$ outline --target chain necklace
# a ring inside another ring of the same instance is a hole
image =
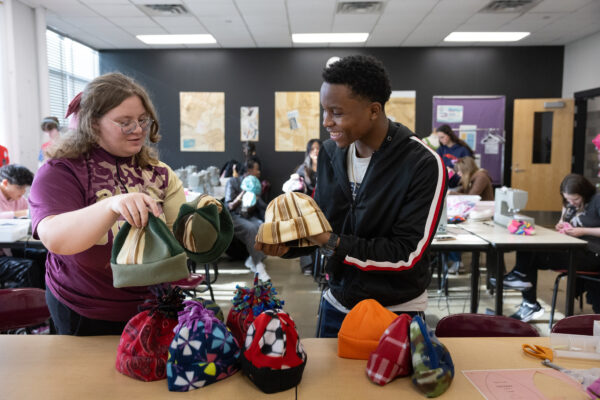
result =
[[[350,155],[350,166],[351,178],[351,182],[353,182],[352,190],[352,194],[353,200],[354,200],[356,196],[358,183],[356,180],[355,175],[356,175],[355,170],[355,164],[354,159],[356,152],[355,154],[356,151],[354,143],[351,143],[349,151],[353,152]]]

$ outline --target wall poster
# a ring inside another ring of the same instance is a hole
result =
[[[476,161],[480,167],[485,169],[489,172],[493,185],[502,185],[504,168],[504,150],[505,134],[504,130],[505,112],[505,96],[497,95],[489,96],[433,96],[433,104],[432,127],[433,131],[442,124],[448,124],[460,139],[464,140],[474,151]]]
[[[241,141],[259,141],[259,106],[254,106],[252,107],[241,107]]]
[[[224,92],[180,92],[180,151],[190,151],[225,152],[225,117]]]
[[[387,117],[392,121],[401,123],[414,132],[415,131],[416,95],[416,91],[392,91],[389,101],[385,104],[385,112]]]
[[[307,142],[313,138],[319,138],[320,134],[320,101],[319,92],[275,92],[275,151],[305,151]]]

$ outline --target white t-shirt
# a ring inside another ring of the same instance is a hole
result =
[[[350,185],[354,199],[363,180],[372,157],[360,158],[356,155],[356,149],[354,141],[349,147],[347,159],[347,174],[349,178]]]

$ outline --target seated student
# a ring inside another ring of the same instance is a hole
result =
[[[458,159],[455,165],[455,168],[460,179],[460,185],[457,190],[453,192],[449,192],[450,195],[456,194],[479,195],[482,201],[494,201],[494,193],[491,179],[486,169],[481,169],[477,166],[473,157],[466,156]]]
[[[47,159],[47,151],[60,137],[59,126],[59,122],[58,118],[51,116],[44,118],[41,123],[41,129],[47,136],[47,141],[44,142],[41,147],[38,158],[38,161],[40,165]]]
[[[0,249],[0,282],[10,287],[35,287],[44,288],[43,279],[44,274],[45,252],[28,251],[27,256],[23,250]],[[7,219],[28,216],[28,204],[24,195],[28,186],[32,185],[33,173],[23,166],[15,164],[10,164],[0,168],[0,218]]]
[[[318,156],[322,143],[320,139],[310,139],[307,144],[304,162],[298,168],[296,172],[303,180],[305,187],[305,193],[313,197],[316,185]],[[314,254],[299,257],[300,259],[300,264],[303,275],[312,275],[314,262]]]
[[[488,173],[485,169],[481,169],[477,166],[473,157],[466,156],[458,159],[454,167],[460,179],[457,191],[449,191],[448,195],[458,195],[462,194],[475,195],[479,195],[482,201],[489,201],[494,200],[494,193],[491,179]],[[461,264],[461,252],[449,252],[448,257],[453,264],[448,268],[448,273],[458,274]]]
[[[560,193],[563,199],[563,208],[561,217],[555,227],[560,232],[570,236],[579,237],[589,242],[586,250],[576,250],[573,255],[574,265],[578,271],[599,271],[600,264],[600,194],[596,192],[596,188],[583,176],[576,174],[570,174],[565,177],[560,186]],[[569,262],[569,255],[565,252],[549,252],[545,253],[537,252],[518,251],[516,257],[516,264],[513,270],[504,277],[503,283],[506,288],[522,290],[523,301],[518,311],[510,317],[526,322],[539,318],[544,314],[544,310],[537,300],[536,286],[537,286],[537,269],[558,269],[567,267]],[[595,313],[600,313],[600,304],[597,293],[589,293],[588,297],[592,294],[593,300],[592,305]],[[491,283],[495,286],[495,279],[491,278]]]
[[[245,266],[254,272],[259,274],[259,279],[263,281],[267,281],[271,279],[266,271],[263,261],[266,257],[262,251],[254,249],[255,238],[258,232],[258,228],[263,222],[258,216],[259,212],[257,207],[247,215],[242,215],[242,198],[245,193],[241,186],[244,177],[251,175],[260,178],[260,164],[258,160],[251,157],[246,162],[244,175],[237,177],[232,177],[227,183],[225,190],[225,203],[230,211],[233,220],[234,228],[234,236],[244,243],[249,254],[250,254],[245,262]],[[258,202],[264,209],[264,203],[259,197]]]

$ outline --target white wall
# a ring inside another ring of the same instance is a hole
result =
[[[16,0],[4,0],[2,7],[2,30],[0,34],[3,38],[0,47],[3,61],[0,65],[0,74],[2,81],[0,94],[3,98],[0,104],[3,108],[0,115],[4,117],[0,123],[0,139],[9,151],[11,163],[21,163],[33,171],[37,169],[37,160],[42,139],[40,124],[42,111],[40,107],[40,93],[48,93],[40,90],[40,80],[38,54],[45,56],[45,42],[42,50],[38,44],[39,23],[45,26],[45,21],[36,20],[35,10]]]
[[[563,98],[569,98],[573,97],[574,92],[596,88],[600,87],[600,32],[569,44],[565,46],[565,50],[562,94]]]

